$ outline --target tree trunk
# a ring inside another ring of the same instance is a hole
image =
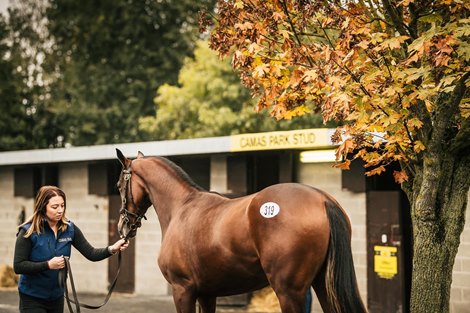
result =
[[[465,214],[469,184],[469,156],[455,156],[450,153],[438,156],[431,153],[426,153],[421,167],[416,167],[416,174],[410,190],[406,190],[410,200],[412,209],[413,237],[413,264],[410,313],[449,313],[450,288],[452,281],[452,270],[460,242],[460,236],[463,230],[465,222]]]
[[[450,289],[452,278],[452,271],[456,254],[458,249],[459,236],[449,236],[446,240],[442,240],[436,232],[434,225],[427,225],[424,223],[415,223],[416,227],[416,231],[414,235],[414,249],[411,302],[410,308],[410,312],[415,313],[444,313],[449,312]]]

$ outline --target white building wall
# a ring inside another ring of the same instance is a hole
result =
[[[6,264],[13,267],[14,249],[15,245],[19,214],[24,206],[26,213],[26,217],[31,216],[33,209],[33,199],[28,199],[20,197],[14,197],[14,169],[11,167],[0,167],[0,264]]]
[[[466,222],[464,230],[461,236],[461,240],[453,271],[453,279],[451,289],[451,294],[450,313],[470,313],[470,210],[469,208],[470,198],[469,194],[467,205],[466,216]]]
[[[87,163],[83,162],[76,163],[64,163],[59,166],[59,187],[65,192],[67,199],[67,207],[66,216],[78,226],[91,245],[96,248],[108,247],[108,198],[88,194],[88,174]],[[108,289],[108,260],[106,259],[95,263],[88,260],[74,248],[70,260],[73,272],[75,284],[78,292],[106,293]]]
[[[131,240],[131,244],[136,244],[136,253],[135,262],[136,266],[135,271],[135,293],[139,294],[164,295],[168,295],[168,285],[161,272],[157,263],[157,259],[161,245],[161,238],[162,238],[160,225],[153,206],[148,209],[146,214],[147,220],[142,220],[142,226],[138,231],[137,236]]]
[[[358,285],[364,304],[367,304],[367,253],[366,230],[366,198],[365,193],[354,193],[347,191],[341,189],[341,170],[332,167],[332,163],[300,163],[298,171],[298,182],[310,185],[327,192],[340,203],[350,219],[352,227],[352,249]],[[312,308],[312,312],[322,312],[321,308],[315,296]]]

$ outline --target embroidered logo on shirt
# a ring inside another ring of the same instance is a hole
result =
[[[64,238],[60,238],[59,237],[58,242],[65,242],[72,241],[72,238],[70,237],[66,237]]]

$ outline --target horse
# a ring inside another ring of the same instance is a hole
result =
[[[313,287],[323,311],[327,313],[362,313],[366,312],[358,290],[351,249],[351,226],[348,217],[337,201],[325,192],[307,185],[296,183],[283,183],[270,186],[256,193],[232,199],[217,193],[207,191],[199,186],[178,166],[166,158],[154,156],[145,156],[139,151],[135,159],[127,159],[120,150],[116,149],[117,157],[123,166],[117,185],[122,200],[118,229],[120,236],[128,240],[135,237],[149,207],[153,205],[160,224],[162,235],[161,249],[158,258],[159,268],[171,287],[177,313],[195,313],[197,300],[203,313],[214,313],[216,309],[216,298],[255,291],[270,285],[278,298],[282,313],[303,313],[307,288]]]

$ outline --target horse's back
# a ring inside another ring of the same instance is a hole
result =
[[[312,187],[306,185],[295,183],[285,183],[270,186],[262,190],[255,195],[250,203],[249,212],[250,222],[258,224],[258,226],[265,225],[269,228],[271,224],[277,227],[287,224],[290,227],[302,226],[302,225],[311,227],[316,226],[327,225],[328,221],[326,213],[325,201],[331,199],[327,194]]]

